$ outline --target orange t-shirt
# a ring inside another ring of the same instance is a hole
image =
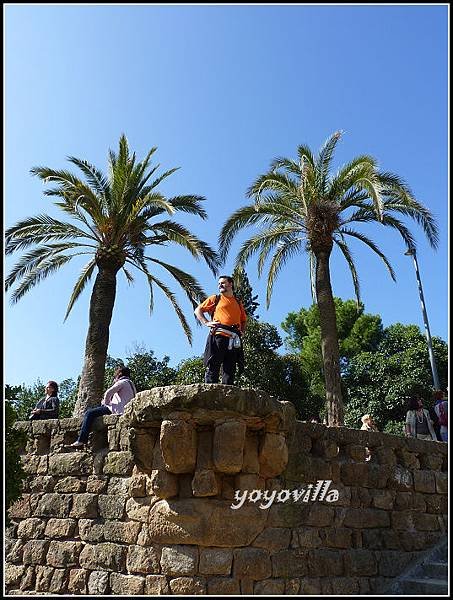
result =
[[[230,326],[237,325],[242,332],[247,318],[245,311],[242,305],[234,296],[228,297],[221,295],[213,314],[211,313],[213,312],[216,300],[216,295],[212,295],[207,298],[200,306],[203,312],[210,313],[212,314],[212,320],[218,320],[222,324]]]

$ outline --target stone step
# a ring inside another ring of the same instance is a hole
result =
[[[442,579],[403,579],[400,583],[401,594],[422,595],[448,595],[448,584],[446,580]]]
[[[432,562],[427,563],[423,566],[422,571],[422,576],[424,577],[436,579],[445,579],[447,582],[448,570],[448,565],[446,562],[436,561],[437,562],[432,561]]]

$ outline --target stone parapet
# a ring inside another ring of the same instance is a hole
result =
[[[28,441],[20,453],[27,476],[22,496],[10,509],[12,524],[7,531],[5,581],[7,594],[69,594],[88,595],[197,594],[219,595],[260,594],[375,594],[446,533],[447,504],[447,445],[345,428],[333,428],[297,421],[293,405],[275,400],[263,392],[220,385],[203,384],[157,388],[142,392],[127,406],[124,416],[98,417],[87,450],[68,452],[66,446],[77,438],[81,418],[17,423],[17,427],[27,433]]]

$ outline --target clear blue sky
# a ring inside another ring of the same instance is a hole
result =
[[[377,157],[381,169],[396,172],[408,182],[418,199],[436,215],[440,230],[440,245],[434,253],[417,224],[410,223],[418,243],[418,255],[432,333],[447,340],[448,276],[448,169],[447,6],[214,6],[10,5],[6,6],[6,152],[5,219],[7,227],[25,217],[41,213],[59,214],[44,194],[42,182],[28,174],[32,165],[72,168],[65,158],[70,155],[84,158],[106,171],[108,148],[115,148],[123,131],[140,159],[156,144],[156,159],[164,168],[181,167],[161,188],[168,195],[194,193],[207,197],[208,222],[182,215],[179,220],[215,247],[220,228],[231,212],[245,203],[245,190],[276,156],[294,157],[298,144],[305,143],[317,151],[329,135],[340,129],[345,131],[334,162],[336,168],[363,152]],[[82,369],[91,287],[85,290],[65,324],[63,320],[72,288],[84,262],[75,260],[31,290],[16,306],[5,303],[5,379],[9,384],[76,377]],[[194,326],[189,304],[178,290],[178,296],[194,327],[194,343],[191,349],[167,300],[157,291],[155,313],[149,317],[147,284],[138,277],[133,288],[120,276],[110,335],[109,355],[123,358],[135,342],[154,350],[157,356],[170,355],[172,364],[203,351],[206,330]],[[358,267],[366,311],[381,315],[385,326],[398,322],[423,325],[412,260],[404,255],[403,241],[392,231],[363,225],[362,231],[377,241],[394,265],[398,279],[394,284],[380,260],[363,245],[351,243]],[[307,260],[303,255],[290,262],[277,281],[270,309],[265,309],[265,281],[259,281],[254,260],[247,269],[254,291],[260,295],[260,319],[279,326],[288,312],[311,305]],[[207,268],[179,251],[167,249],[165,259],[195,274],[209,294],[216,293],[216,282]],[[334,294],[344,299],[353,298],[353,285],[344,259],[334,252],[331,265]],[[245,235],[238,238],[223,272],[231,272],[236,252]],[[8,270],[17,258],[4,262]]]

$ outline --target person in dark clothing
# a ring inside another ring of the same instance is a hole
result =
[[[58,385],[55,381],[48,381],[45,388],[46,396],[40,399],[31,413],[29,419],[31,420],[58,419],[59,413]]]
[[[241,336],[244,332],[247,318],[243,306],[234,295],[234,284],[231,276],[219,276],[218,285],[220,294],[210,296],[196,308],[194,312],[198,320],[210,329],[204,355],[204,363],[206,368],[205,383],[218,383],[221,366],[223,371],[222,378],[222,384],[233,385],[237,366],[241,372],[243,365],[243,352]],[[211,319],[206,319],[204,313],[209,315]]]

